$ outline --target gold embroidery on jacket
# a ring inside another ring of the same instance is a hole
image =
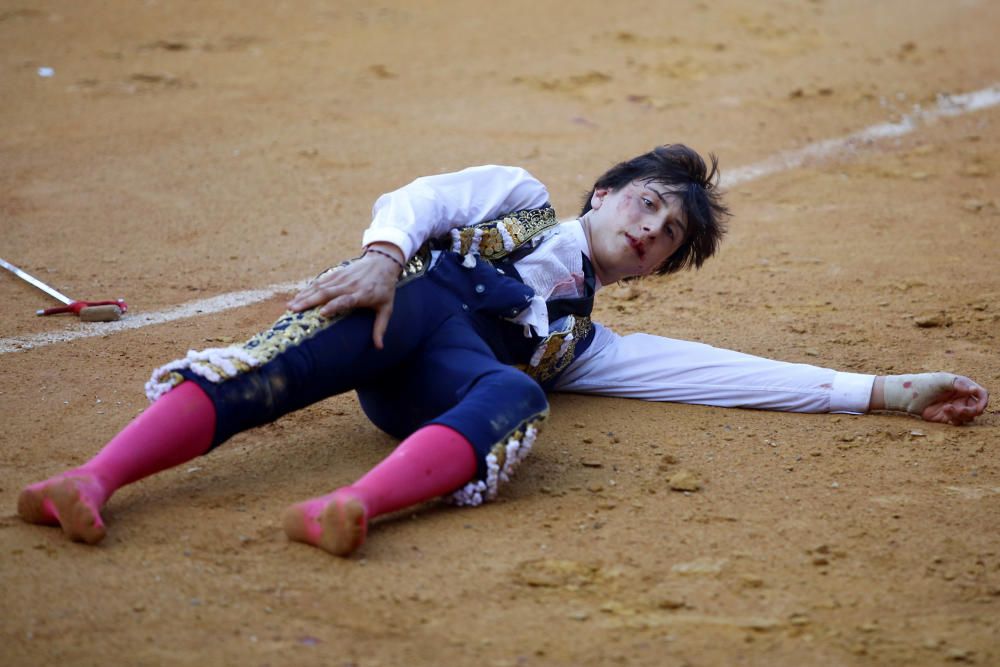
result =
[[[568,316],[573,319],[564,330],[552,332],[539,342],[531,363],[517,366],[540,384],[544,383],[554,377],[561,372],[573,361],[577,344],[588,336],[592,328],[592,322],[590,318],[585,316]]]
[[[549,207],[546,208],[525,210],[510,214],[500,219],[479,223],[460,229],[461,245],[460,255],[470,252],[477,230],[481,230],[479,253],[484,259],[491,260],[500,259],[558,223],[554,209]],[[512,243],[504,244],[504,235],[497,226],[502,225],[510,236]]]

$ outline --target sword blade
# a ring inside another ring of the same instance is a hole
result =
[[[0,258],[0,266],[12,272],[17,276],[65,304],[71,304],[73,301],[58,291],[10,263]]]

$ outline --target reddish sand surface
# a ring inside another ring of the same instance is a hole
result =
[[[285,539],[280,520],[286,505],[353,480],[391,450],[394,442],[367,422],[352,395],[338,397],[236,438],[211,455],[123,489],[106,508],[110,534],[97,548],[71,543],[58,530],[24,524],[14,513],[20,487],[85,460],[145,406],[142,386],[151,369],[192,349],[243,340],[281,314],[282,295],[240,309],[0,354],[0,663],[7,665],[777,665],[1000,665],[1000,417],[994,405],[970,427],[948,427],[897,415],[800,415],[559,395],[531,458],[497,503],[471,510],[431,504],[377,522],[361,552],[345,560]],[[0,255],[77,298],[128,297],[133,319],[202,298],[306,278],[356,251],[373,199],[419,175],[490,162],[523,165],[549,186],[556,209],[569,218],[595,176],[613,162],[670,141],[717,153],[725,171],[934,106],[939,96],[981,90],[1000,83],[1000,3],[985,0],[574,2],[65,2],[3,0],[0,14]],[[623,333],[639,330],[839,369],[882,373],[951,370],[1000,388],[1000,187],[1000,106],[919,124],[912,131],[728,188],[735,217],[722,252],[701,271],[604,290],[595,317]],[[0,277],[3,340],[72,330],[74,319],[33,317],[51,299],[5,272]],[[672,492],[668,479],[684,468],[701,480],[697,492]]]

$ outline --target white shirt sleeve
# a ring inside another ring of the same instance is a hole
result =
[[[561,376],[555,386],[556,391],[584,393],[649,400],[801,412],[867,412],[874,376],[840,372],[810,365],[781,362],[697,343],[641,334],[621,336],[595,323],[595,336],[591,345]]]
[[[380,196],[373,206],[373,220],[363,237],[363,246],[380,241],[392,243],[402,249],[408,260],[427,239],[445,235],[452,229],[495,218],[500,215],[526,209],[538,208],[548,203],[549,195],[545,187],[525,170],[517,167],[487,165],[465,169],[458,172],[422,177],[399,189]]]

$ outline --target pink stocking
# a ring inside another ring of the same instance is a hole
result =
[[[81,466],[25,488],[19,497],[18,512],[24,520],[34,523],[60,525],[72,539],[93,544],[103,539],[106,531],[99,511],[118,488],[165,469],[178,465],[206,452],[211,445],[215,427],[215,411],[211,400],[196,383],[185,382],[160,398],[117,435],[92,459]]]
[[[358,548],[365,539],[368,521],[374,517],[425,501],[455,490],[475,476],[477,466],[475,452],[471,443],[457,431],[443,425],[430,425],[419,430],[402,442],[395,451],[358,481],[324,496],[314,498],[290,507],[284,517],[285,530],[290,539],[318,546],[336,555],[348,555]]]

